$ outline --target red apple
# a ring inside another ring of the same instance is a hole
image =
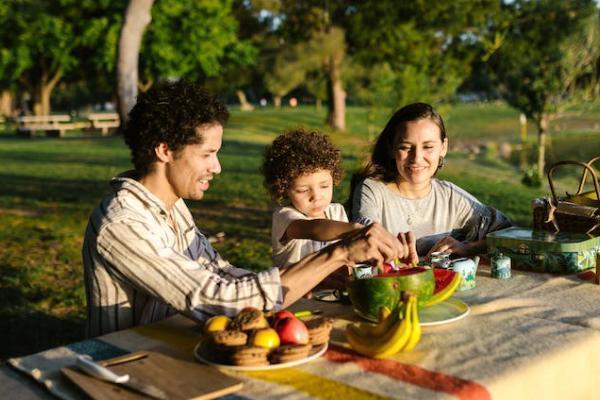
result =
[[[281,310],[277,312],[276,312],[273,317],[273,324],[274,326],[277,322],[278,321],[285,318],[296,318],[294,314],[291,312],[287,310]]]
[[[279,336],[281,344],[288,344],[292,345],[301,344],[307,344],[309,340],[309,335],[308,330],[305,324],[294,316],[293,318],[284,318],[276,321],[274,328]]]

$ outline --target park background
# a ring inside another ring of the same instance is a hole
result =
[[[285,130],[301,126],[326,132],[343,151],[345,179],[335,192],[335,201],[347,200],[350,175],[365,161],[373,141],[395,109],[414,101],[431,102],[445,118],[450,142],[448,161],[438,177],[456,182],[481,200],[506,212],[520,226],[531,226],[531,199],[550,195],[545,173],[552,162],[565,159],[586,161],[600,154],[600,11],[596,2],[589,0],[494,1],[490,0],[419,1],[157,0],[133,0],[126,2],[79,0],[10,0],[0,3],[0,329],[0,359],[30,353],[84,338],[85,300],[80,249],[90,211],[109,190],[108,180],[132,165],[118,129],[107,135],[88,129],[71,129],[59,138],[48,138],[43,131],[19,134],[19,119],[26,115],[65,114],[80,122],[93,112],[118,112],[123,122],[136,95],[161,80],[197,80],[228,102],[232,113],[220,155],[223,169],[201,202],[188,202],[198,225],[211,237],[226,236],[214,244],[224,257],[238,265],[257,270],[270,267],[270,204],[259,170],[264,146]],[[557,192],[575,191],[582,170],[567,167],[557,173]]]

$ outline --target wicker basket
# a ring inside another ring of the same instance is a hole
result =
[[[532,204],[533,210],[533,227],[537,230],[561,231],[591,234],[595,236],[600,235],[600,199],[600,190],[597,175],[591,164],[600,158],[596,157],[587,163],[576,161],[560,161],[553,164],[548,171],[548,179],[552,197],[535,199]],[[573,195],[567,194],[566,198],[557,198],[555,191],[552,176],[557,167],[568,164],[583,166],[584,172],[577,193]],[[592,177],[595,191],[590,193],[583,193],[583,187],[588,171]]]

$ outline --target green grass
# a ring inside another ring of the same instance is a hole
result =
[[[0,358],[35,352],[47,348],[82,339],[85,314],[80,248],[89,213],[103,196],[109,192],[108,180],[130,166],[128,151],[119,137],[86,137],[76,133],[61,139],[49,139],[39,136],[29,139],[16,138],[10,131],[0,134],[0,189],[0,347]],[[274,110],[269,108],[246,113],[233,109],[231,122],[226,128],[223,148],[220,155],[224,172],[215,179],[203,202],[188,202],[198,224],[209,235],[222,231],[226,233],[226,241],[217,246],[222,255],[237,265],[259,270],[270,267],[270,203],[258,171],[264,146],[282,131],[299,126],[322,129],[343,149],[346,180],[336,189],[335,200],[341,202],[347,198],[350,174],[367,154],[369,142],[382,128],[390,113],[386,111],[373,112],[359,107],[348,108],[348,133],[332,133],[324,127],[325,111],[316,112],[311,106],[295,109]],[[547,188],[531,189],[519,184],[521,175],[514,160],[503,161],[489,154],[470,159],[465,152],[452,152],[440,176],[455,182],[483,201],[504,211],[520,225],[528,225],[531,218],[530,200],[547,193]],[[502,104],[458,105],[446,111],[451,142],[516,142],[517,113]],[[581,126],[589,126],[574,118],[572,131],[567,123],[556,136],[570,146],[559,147],[552,141],[553,157],[588,157],[580,149],[598,153],[591,144],[599,142],[599,130],[580,130]],[[578,171],[558,175],[561,190],[575,186]],[[576,144],[584,137],[584,144]]]

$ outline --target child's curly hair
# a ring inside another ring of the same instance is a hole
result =
[[[296,178],[304,174],[316,172],[318,170],[327,170],[331,172],[334,186],[341,182],[342,174],[341,151],[334,146],[329,137],[317,131],[307,131],[301,128],[286,132],[277,137],[265,150],[261,171],[264,175],[264,184],[274,201],[280,204],[287,197],[286,193]]]

